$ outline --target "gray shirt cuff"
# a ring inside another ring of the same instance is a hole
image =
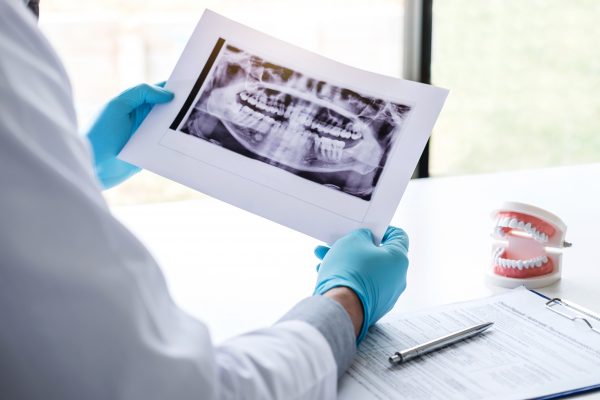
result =
[[[349,316],[345,309],[338,302],[323,296],[317,295],[305,299],[300,302],[281,318],[278,322],[293,320],[305,321],[317,329],[325,338],[330,346],[337,365],[338,375],[339,379],[349,367],[353,359],[356,352],[356,339],[353,325]]]

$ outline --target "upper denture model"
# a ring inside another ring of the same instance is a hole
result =
[[[506,202],[501,209],[494,211],[491,217],[496,221],[493,233],[492,261],[491,270],[488,274],[489,281],[494,284],[505,287],[515,287],[523,285],[530,289],[548,286],[561,278],[562,258],[561,248],[571,246],[564,239],[566,232],[566,224],[557,216],[545,210],[528,204],[513,202]]]

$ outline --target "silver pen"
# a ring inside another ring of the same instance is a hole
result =
[[[461,330],[427,342],[404,350],[396,353],[389,358],[389,362],[394,365],[400,364],[408,361],[412,359],[442,348],[455,343],[479,334],[483,332],[491,326],[493,325],[493,322],[487,322]]]

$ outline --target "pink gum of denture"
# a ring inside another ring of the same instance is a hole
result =
[[[531,289],[546,286],[560,279],[562,264],[562,256],[560,249],[568,245],[564,240],[566,232],[566,224],[557,216],[543,209],[523,203],[507,202],[500,209],[493,212],[492,217],[495,221],[495,225],[493,234],[494,242],[492,250],[492,267],[488,277],[494,284],[505,287],[515,287],[523,285]]]

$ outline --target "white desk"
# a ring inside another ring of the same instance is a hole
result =
[[[483,273],[490,261],[492,223],[489,213],[507,200],[529,203],[545,208],[561,217],[568,226],[566,239],[574,245],[564,252],[562,281],[540,291],[551,297],[563,297],[595,310],[600,310],[600,263],[594,250],[599,249],[600,203],[600,164],[486,175],[416,180],[410,183],[392,223],[405,229],[410,235],[410,264],[407,289],[392,312],[399,312],[484,296],[501,291],[484,284]],[[114,211],[148,246],[162,265],[174,298],[183,309],[209,324],[215,341],[252,329],[271,324],[300,299],[311,294],[315,284],[317,259],[312,255],[316,240],[215,200],[205,200],[118,208]],[[600,393],[590,395],[600,399]]]

